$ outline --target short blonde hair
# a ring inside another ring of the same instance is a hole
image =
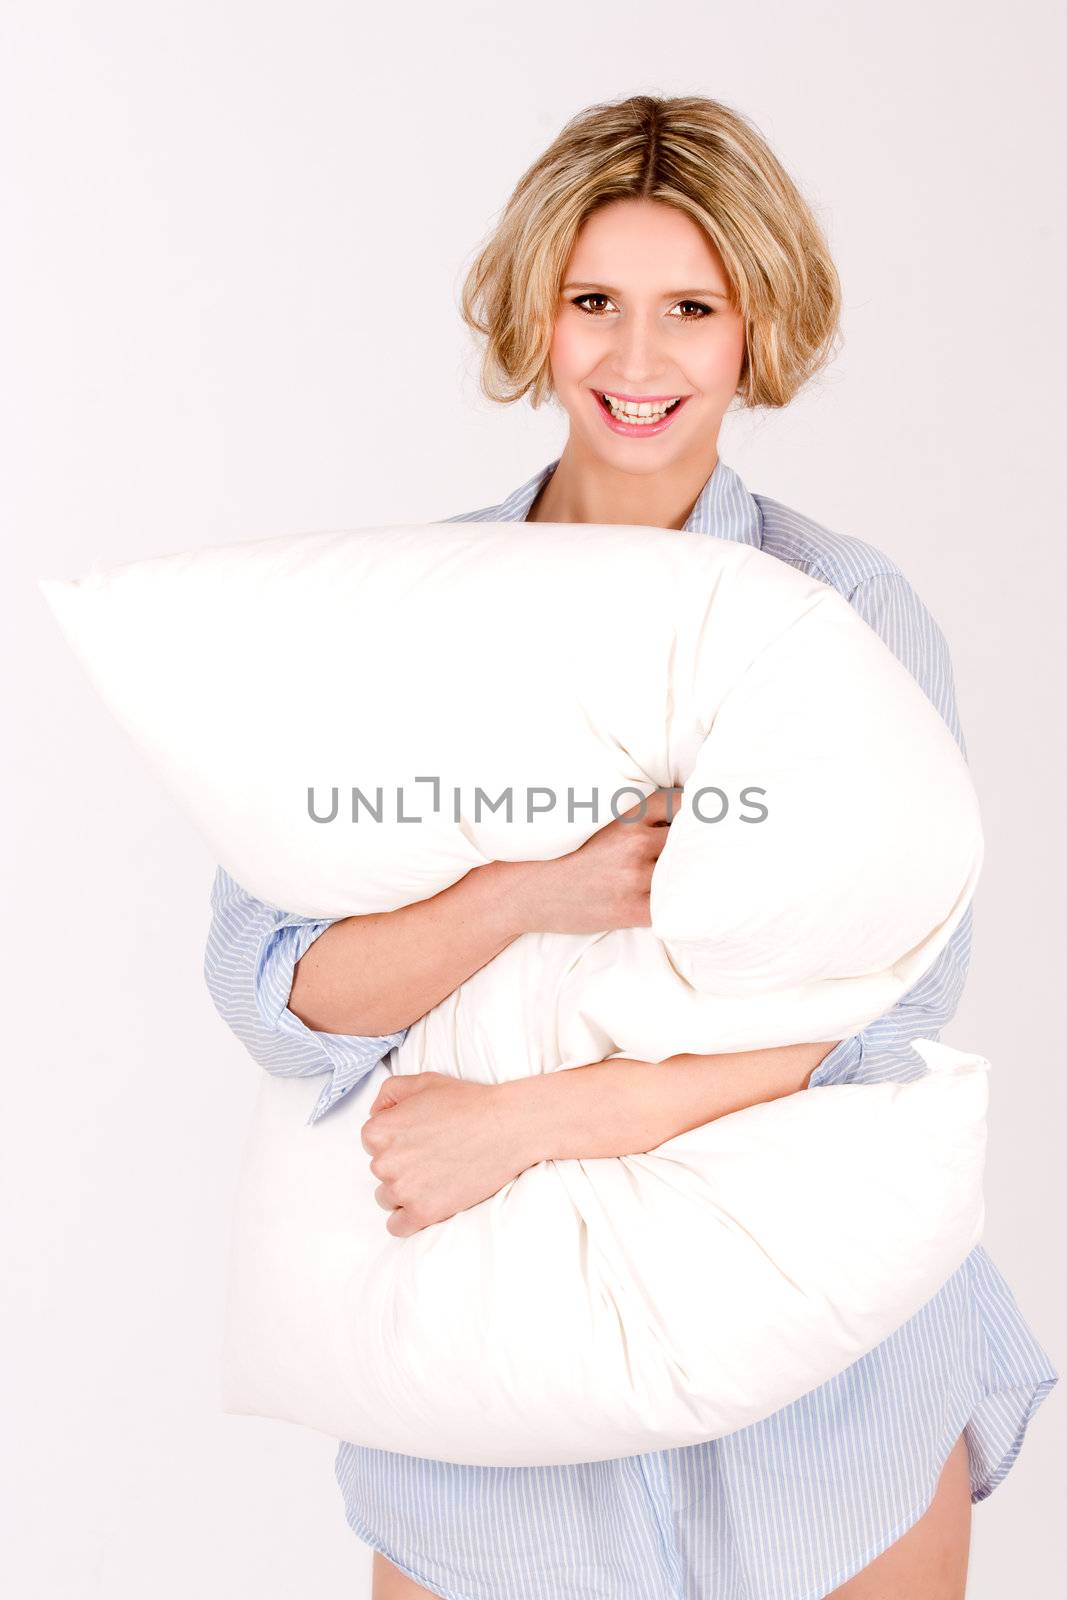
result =
[[[592,105],[571,119],[518,182],[493,233],[475,257],[463,284],[460,309],[467,325],[484,339],[480,389],[492,400],[511,404],[529,392],[535,408],[552,392],[549,352],[564,272],[581,225],[593,211],[620,199],[649,197],[687,213],[718,249],[745,326],[745,351],[738,390],[742,407],[784,407],[807,380],[836,354],[841,297],[838,275],[812,210],[754,125],[740,113],[704,97],[660,98],[638,94],[614,103]]]

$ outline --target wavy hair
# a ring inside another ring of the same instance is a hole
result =
[[[660,201],[690,216],[718,250],[727,273],[734,305],[744,319],[745,351],[737,392],[743,408],[784,406],[837,352],[841,286],[826,241],[809,205],[753,123],[733,109],[708,98],[635,96],[586,108],[566,123],[552,143],[519,179],[495,227],[466,272],[459,309],[467,326],[483,340],[480,387],[489,400],[512,404],[528,393],[535,408],[553,392],[549,354],[563,276],[580,227],[594,211],[619,199],[644,198]]]

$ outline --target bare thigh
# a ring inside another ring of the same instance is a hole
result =
[[[828,1595],[827,1600],[919,1600],[964,1600],[971,1532],[970,1480],[966,1440],[961,1436],[946,1463],[931,1505],[917,1523],[859,1573]]]
[[[965,1440],[961,1436],[947,1460],[930,1507],[910,1529],[863,1570],[827,1596],[828,1600],[913,1600],[964,1600],[970,1543],[971,1513],[969,1464]],[[436,1600],[433,1594],[397,1570],[380,1552],[374,1552],[372,1600]]]
[[[422,1587],[400,1571],[379,1552],[375,1551],[373,1555],[372,1574],[372,1600],[421,1600],[424,1596],[431,1600],[438,1600],[433,1592]]]

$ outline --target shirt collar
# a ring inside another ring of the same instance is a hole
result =
[[[762,542],[762,523],[758,504],[738,475],[720,457],[684,524],[683,531],[704,533],[761,548]],[[556,468],[560,458],[556,458],[511,493],[495,510],[495,521],[523,521],[542,485]]]

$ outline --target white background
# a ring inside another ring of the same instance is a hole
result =
[[[968,992],[945,1040],[987,1054],[994,1067],[986,1245],[1058,1366],[1065,1358],[1062,1248],[1065,1103],[1062,1010],[1062,378],[1064,362],[1060,8],[963,3],[572,6],[299,4],[5,1],[0,10],[0,323],[6,779],[2,1175],[5,1274],[0,1580],[17,1597],[356,1597],[369,1593],[370,1553],[345,1526],[329,1439],[285,1424],[221,1414],[218,1391],[229,1207],[259,1070],[216,1016],[200,975],[213,862],[98,702],[48,615],[32,580],[202,544],[383,521],[431,520],[495,502],[561,450],[561,414],[493,406],[477,396],[475,353],[455,307],[462,271],[524,168],[582,106],[636,92],[710,94],[752,116],[820,212],[844,282],[846,349],[828,375],[786,410],[728,422],[720,451],[750,487],[882,548],[898,560],[948,635],[988,843]],[[975,1512],[969,1600],[1052,1592],[1063,1574],[1063,1394],[1053,1391],[1007,1480]],[[265,639],[263,681],[286,666],[284,640]]]

